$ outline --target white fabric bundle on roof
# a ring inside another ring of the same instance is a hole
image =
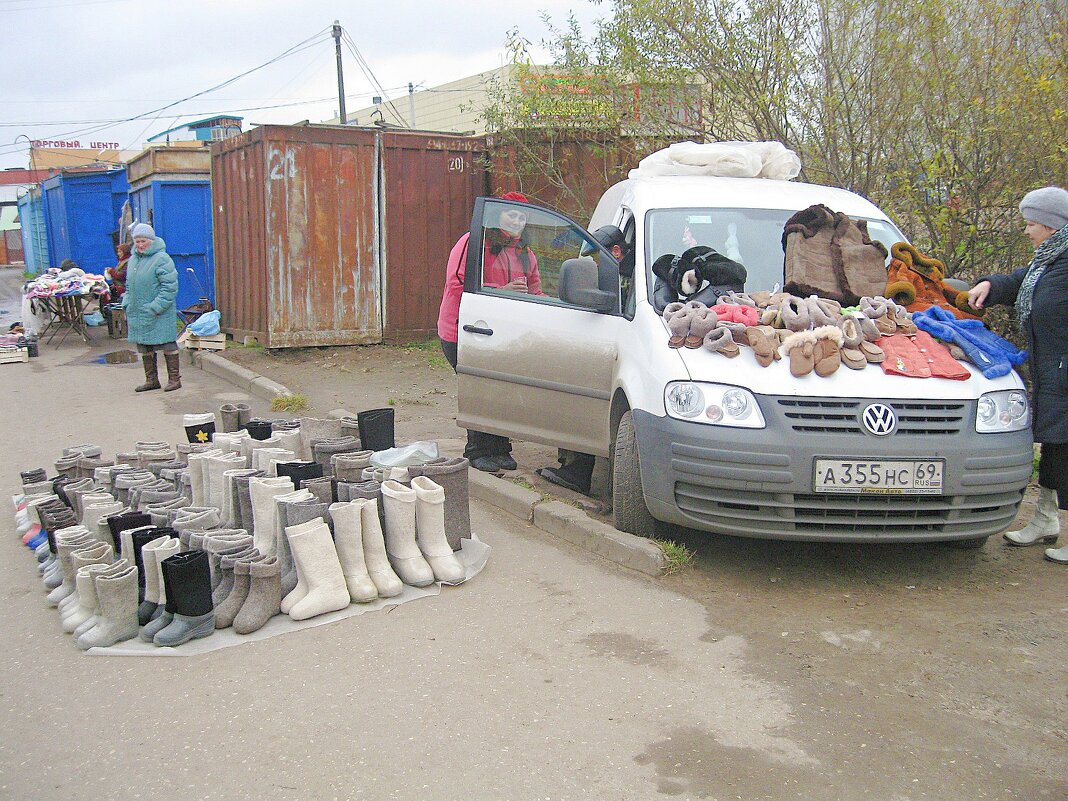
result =
[[[783,180],[790,180],[799,174],[801,167],[800,160],[795,152],[778,142],[729,142],[707,143],[681,142],[655,152],[641,160],[637,168],[629,172],[631,178],[673,175],[694,175],[736,177],[759,177]]]

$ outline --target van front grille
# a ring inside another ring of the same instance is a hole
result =
[[[854,434],[865,433],[860,422],[862,412],[874,400],[868,399],[795,398],[780,397],[775,399],[779,413],[794,432],[806,434]],[[893,408],[899,419],[895,435],[950,436],[958,434],[971,416],[970,401],[909,401],[882,401]]]

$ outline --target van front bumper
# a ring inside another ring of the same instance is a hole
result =
[[[1012,524],[1032,472],[1033,448],[1030,430],[1004,434],[975,433],[975,402],[890,401],[902,422],[894,434],[884,437],[869,436],[859,425],[859,411],[871,401],[860,399],[801,399],[759,397],[767,428],[757,430],[705,425],[633,410],[645,501],[652,515],[661,521],[718,533],[768,539],[851,542],[907,542],[967,540],[997,534]],[[814,492],[814,461],[816,457],[867,460],[944,459],[943,494],[843,494]]]

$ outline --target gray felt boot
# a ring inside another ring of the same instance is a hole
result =
[[[408,471],[413,480],[420,475],[429,477],[444,489],[445,495],[444,513],[445,517],[445,534],[450,547],[454,552],[460,549],[462,539],[471,537],[469,490],[469,459],[462,458],[441,458],[423,465],[409,466]]]
[[[329,513],[333,523],[336,547],[351,600],[356,603],[363,603],[375,600],[378,596],[377,588],[371,580],[367,571],[363,548],[362,525],[362,502],[333,503],[329,508]]]
[[[277,550],[276,555],[280,565],[282,598],[286,597],[296,586],[298,579],[296,565],[293,559],[288,538],[285,534],[286,528],[308,522],[317,518],[325,519],[328,513],[328,505],[320,502],[309,493],[309,499],[301,501],[284,502],[278,505],[277,513],[282,517],[277,528],[279,534],[276,542]]]
[[[215,629],[223,629],[231,626],[246,600],[250,589],[250,580],[249,565],[267,559],[251,548],[249,554],[238,558],[226,557],[222,559],[224,570],[228,564],[232,579],[230,589],[225,598],[215,603]]]
[[[219,414],[221,422],[221,427],[223,432],[237,432],[241,427],[242,423],[241,416],[243,411],[245,414],[245,423],[251,417],[251,410],[248,404],[241,403],[239,404],[225,404],[221,406]]]
[[[219,607],[231,594],[235,586],[235,569],[236,562],[244,558],[260,556],[254,547],[247,547],[234,553],[219,554],[218,567],[215,572],[220,576],[220,582],[213,588],[212,595],[213,603],[216,608],[216,628],[222,628],[226,626],[218,626],[218,615]]]
[[[233,629],[238,634],[248,634],[258,630],[273,616],[279,613],[281,600],[280,567],[276,558],[270,558],[259,561],[252,561],[241,563],[238,568],[242,571],[248,570],[250,583],[246,599],[233,623]]]

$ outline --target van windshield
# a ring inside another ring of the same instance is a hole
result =
[[[786,221],[797,211],[789,210],[730,208],[692,208],[688,209],[664,209],[652,211],[647,215],[646,246],[647,276],[651,295],[655,280],[650,266],[664,254],[679,255],[694,245],[705,245],[742,264],[747,270],[746,291],[770,290],[784,282],[784,255],[781,240]],[[858,217],[867,221],[869,235],[886,246],[887,253],[894,242],[907,241],[893,224],[887,221]]]

